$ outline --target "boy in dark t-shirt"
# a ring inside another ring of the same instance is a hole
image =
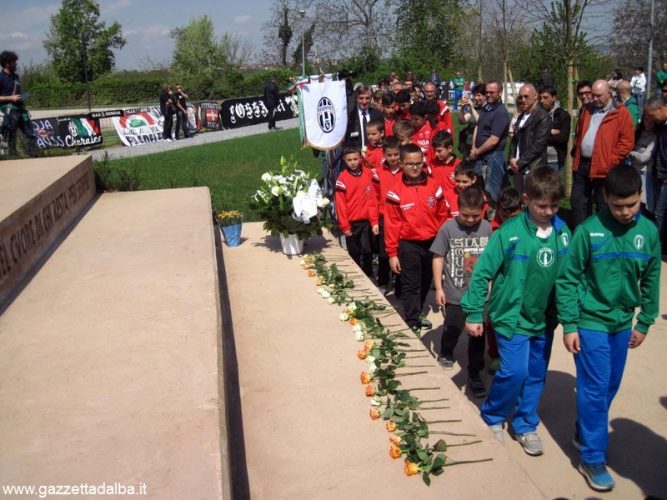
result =
[[[433,254],[433,274],[435,278],[436,301],[439,306],[444,307],[445,321],[440,352],[440,363],[443,368],[451,370],[454,366],[454,350],[465,325],[465,317],[460,303],[477,260],[484,250],[492,233],[491,224],[481,217],[485,203],[485,196],[478,186],[469,186],[461,191],[458,196],[458,215],[442,225],[430,249]],[[468,344],[468,385],[474,397],[483,397],[487,393],[479,374],[484,364],[485,337],[469,337]],[[444,280],[440,279],[444,269]]]

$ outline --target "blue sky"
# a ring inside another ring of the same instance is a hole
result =
[[[121,24],[127,43],[123,49],[116,52],[116,68],[121,69],[143,69],[147,56],[154,63],[168,63],[173,49],[173,41],[168,34],[171,29],[187,24],[191,19],[207,14],[211,17],[218,36],[225,32],[238,35],[252,44],[256,52],[261,48],[262,40],[261,25],[268,20],[273,0],[246,0],[242,1],[226,0],[192,0],[188,1],[164,0],[98,0],[101,12],[101,19],[109,25],[115,20]],[[2,26],[0,30],[0,50],[13,50],[19,54],[19,65],[36,64],[47,61],[43,44],[51,16],[59,10],[62,2],[55,0],[25,0],[10,3],[6,0],[2,0]]]

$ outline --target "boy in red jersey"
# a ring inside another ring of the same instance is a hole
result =
[[[430,175],[442,186],[445,191],[453,190],[455,186],[455,173],[456,169],[461,162],[452,152],[453,148],[453,139],[450,133],[445,131],[439,131],[433,137],[431,144],[433,151],[433,158],[430,164]]]
[[[365,166],[373,170],[378,169],[384,156],[383,152],[382,143],[384,136],[384,120],[372,120],[366,125],[366,130],[368,141],[363,151],[363,157]]]
[[[477,184],[478,178],[473,165],[460,163],[457,167],[454,174],[454,187],[451,189],[445,190],[445,196],[452,217],[457,216],[459,212],[458,203],[458,197],[460,192],[466,187]],[[484,217],[488,208],[488,204],[485,203],[482,215]]]
[[[412,139],[414,132],[414,128],[410,120],[397,120],[393,127],[394,136],[396,136],[399,140],[401,145],[405,145],[410,143]]]
[[[414,127],[414,131],[411,142],[417,144],[421,149],[425,160],[427,164],[430,164],[432,160],[431,139],[433,135],[433,129],[427,119],[428,114],[426,104],[424,101],[418,101],[410,106],[410,110],[411,120]]]
[[[384,116],[385,136],[388,137],[393,135],[393,126],[396,121],[396,114],[398,106],[395,101],[395,97],[393,92],[385,92],[382,98],[382,111]]]
[[[358,144],[344,146],[342,153],[342,158],[346,168],[341,173],[336,181],[335,192],[335,205],[339,228],[345,236],[347,250],[350,256],[361,268],[367,276],[372,276],[372,262],[371,233],[377,235],[379,231],[378,210],[377,198],[372,179],[373,173],[370,169],[363,169],[361,162],[361,152]]]
[[[401,162],[403,173],[387,194],[385,217],[385,244],[391,270],[400,275],[402,291],[400,296],[406,323],[418,335],[422,328],[433,328],[429,321],[421,317],[422,309],[433,278],[430,247],[439,229],[448,217],[448,213],[441,187],[428,177],[424,170],[424,161],[421,149],[416,144],[407,144],[401,148]]]
[[[383,145],[384,158],[381,163],[380,167],[376,170],[373,179],[375,184],[379,207],[379,232],[377,245],[378,261],[378,268],[377,283],[380,290],[384,295],[388,292],[391,276],[391,270],[389,266],[389,258],[386,252],[384,237],[384,228],[385,202],[388,192],[400,177],[402,172],[401,168],[400,155],[401,146],[398,138],[394,136],[384,138]]]

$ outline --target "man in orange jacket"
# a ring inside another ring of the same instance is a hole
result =
[[[623,104],[614,104],[609,84],[603,80],[597,80],[592,87],[592,100],[589,105],[583,106],[576,131],[576,141],[573,153],[573,180],[571,196],[572,218],[573,227],[577,226],[592,214],[592,204],[595,203],[597,212],[606,207],[603,191],[603,184],[609,170],[613,167],[622,163],[634,146],[634,128],[631,115]]]

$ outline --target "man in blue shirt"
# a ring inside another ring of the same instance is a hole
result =
[[[509,184],[504,155],[504,150],[509,130],[510,118],[506,108],[501,101],[501,84],[497,81],[492,81],[486,84],[486,104],[480,111],[474,134],[474,142],[470,154],[470,159],[475,160],[477,173],[483,175],[485,182],[485,190],[489,196],[491,205],[495,207],[495,203],[502,188]]]
[[[24,102],[26,96],[22,94],[19,79],[16,71],[18,63],[18,57],[16,53],[9,51],[3,51],[0,55],[0,64],[2,68],[0,72],[0,134],[7,141],[10,155],[16,157],[16,131],[21,130],[26,138],[27,153],[32,157],[37,156],[37,149],[36,140],[32,123]]]

